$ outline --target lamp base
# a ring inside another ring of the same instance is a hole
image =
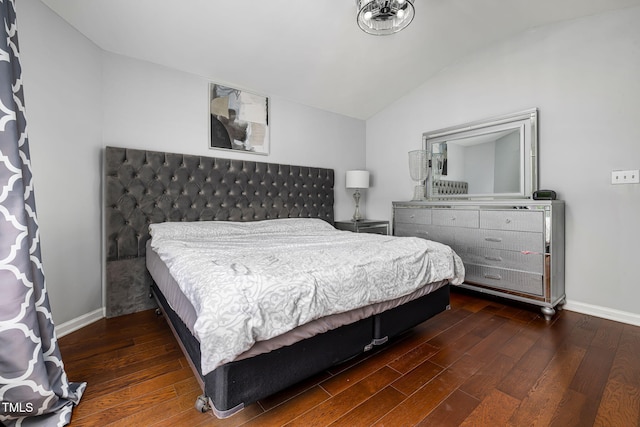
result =
[[[359,208],[360,194],[359,190],[355,190],[353,197],[355,202],[355,209],[354,214],[352,218],[353,221],[359,221],[363,219],[363,218],[360,213]]]
[[[426,200],[425,193],[425,185],[416,185],[414,189],[414,192],[413,196],[412,201],[422,201]]]

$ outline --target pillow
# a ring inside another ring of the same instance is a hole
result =
[[[283,218],[279,219],[245,222],[215,221],[173,222],[156,223],[148,225],[153,240],[167,239],[172,240],[207,239],[205,238],[264,233],[280,233],[293,234],[303,232],[315,232],[336,231],[332,225],[323,220],[315,218]]]

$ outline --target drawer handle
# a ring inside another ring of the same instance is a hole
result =
[[[506,218],[505,222],[508,224],[512,223],[511,222],[511,219],[510,218]]]
[[[486,237],[485,240],[491,242],[502,242],[502,238],[490,237]]]
[[[504,260],[500,257],[485,256],[484,258],[487,260],[496,261],[500,262]]]
[[[490,279],[497,280],[501,280],[501,276],[496,274],[484,274],[484,277]]]
[[[415,218],[415,214],[413,214],[408,217],[412,219]]]
[[[456,217],[451,217],[450,219],[451,221],[455,221],[456,219]]]

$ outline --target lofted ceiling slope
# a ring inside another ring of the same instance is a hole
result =
[[[355,0],[179,0],[40,0],[102,49],[202,76],[207,79],[269,96],[275,96],[359,119],[367,119],[421,84],[446,66],[479,49],[535,27],[612,10],[640,5],[638,0],[415,0],[416,16],[409,28],[390,36],[372,36],[361,31],[356,24]]]

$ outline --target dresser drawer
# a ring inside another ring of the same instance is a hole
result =
[[[510,251],[544,253],[544,239],[542,233],[508,231],[479,229],[468,229],[456,233],[455,245],[461,247],[472,247],[498,249],[508,250]]]
[[[399,208],[394,210],[394,219],[395,223],[420,224],[431,224],[431,209],[409,208]]]
[[[487,210],[480,211],[480,228],[488,229],[501,230],[527,231],[532,232],[543,232],[544,211],[532,211],[511,209],[513,210]]]
[[[393,232],[393,236],[408,237],[418,237],[427,238],[427,234],[425,230],[426,226],[420,224],[400,223],[396,223]]]
[[[454,244],[455,239],[453,229],[446,227],[441,227],[429,225],[412,224],[402,223],[397,223],[394,229],[394,236],[405,236],[418,237],[442,243],[450,246]]]
[[[425,238],[453,247],[455,243],[455,234],[456,230],[450,227],[431,225],[424,228],[426,234]]]
[[[544,296],[542,275],[538,274],[497,268],[465,263],[465,282],[523,293],[539,296]]]
[[[457,247],[456,251],[463,261],[464,264],[473,264],[515,270],[540,274],[544,273],[543,255],[539,253],[524,253],[520,252],[476,247],[468,248]]]
[[[471,228],[479,228],[479,212],[476,210],[450,209],[433,209],[432,216],[432,224],[435,225],[460,227]]]

